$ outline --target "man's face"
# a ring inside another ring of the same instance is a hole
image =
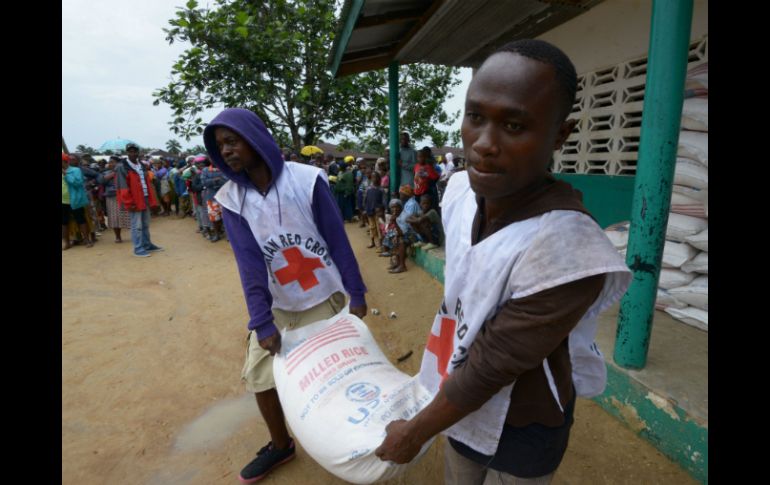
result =
[[[402,147],[405,147],[409,145],[409,140],[410,142],[409,136],[405,134],[401,134],[400,137],[400,143]]]
[[[107,165],[108,169],[110,170],[114,170],[117,162],[113,159],[110,159]]]
[[[399,198],[401,201],[401,202],[405,204],[411,197],[412,196],[399,192]]]
[[[215,137],[217,145],[221,155],[230,168],[236,173],[245,170],[256,168],[259,164],[264,163],[256,152],[240,135],[225,127],[217,127],[215,131]]]
[[[293,153],[292,153],[290,157],[290,161],[296,162],[298,159],[298,158],[297,154]]]
[[[397,218],[401,213],[402,211],[402,206],[398,205],[394,205],[392,206],[391,207],[391,212],[393,216]]]
[[[508,53],[498,53],[489,58],[481,67],[471,82],[466,96],[465,111],[461,129],[470,184],[474,192],[483,197],[493,199],[509,196],[545,176],[553,151],[561,147],[574,125],[574,121],[561,122],[561,102],[563,95],[556,81],[554,68],[550,65],[516,54]]]
[[[431,206],[431,200],[428,198],[421,198],[420,201],[420,206],[424,214],[425,213],[426,213],[430,210]]]
[[[137,149],[133,147],[130,147],[127,151],[128,159],[135,163],[137,159],[139,154]]]

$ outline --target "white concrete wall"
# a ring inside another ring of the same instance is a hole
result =
[[[581,15],[538,37],[557,46],[567,54],[573,62],[579,74],[614,65],[633,58],[647,55],[652,8],[652,0],[605,0],[605,1]],[[698,40],[708,33],[708,0],[694,0],[693,23],[691,29],[691,40]]]

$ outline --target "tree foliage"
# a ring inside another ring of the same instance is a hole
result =
[[[186,153],[195,154],[206,154],[207,152],[205,146],[199,144],[189,148],[185,151]]]
[[[181,145],[179,141],[171,139],[173,140],[168,140],[166,143],[166,148],[169,153],[175,154],[179,154],[181,150]]]
[[[76,147],[76,152],[79,153],[84,154],[93,155],[97,153],[95,149],[89,146],[81,144]]]
[[[173,132],[188,139],[201,133],[206,123],[199,115],[207,107],[244,107],[257,113],[280,144],[298,150],[305,145],[314,144],[321,138],[370,136],[382,140],[388,140],[388,95],[386,70],[373,71],[335,79],[327,69],[327,61],[338,24],[335,18],[335,0],[269,0],[258,2],[222,0],[213,0],[210,8],[201,8],[195,0],[189,0],[169,22],[170,28],[164,30],[170,43],[183,41],[191,44],[172,67],[170,84],[155,91],[155,106],[162,102],[173,108],[173,118],[169,123]],[[413,64],[400,67],[400,129],[411,133],[413,140],[438,135],[438,124],[450,125],[459,114],[447,114],[442,106],[451,88],[458,84],[457,69],[444,66]]]

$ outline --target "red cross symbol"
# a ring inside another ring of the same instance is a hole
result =
[[[275,272],[275,275],[282,286],[294,281],[298,281],[304,292],[320,283],[313,272],[316,269],[320,269],[324,267],[319,258],[305,258],[297,247],[292,247],[281,251],[289,265]]]
[[[438,336],[431,334],[430,335],[425,349],[437,356],[437,369],[442,378],[442,384],[447,376],[447,368],[453,349],[453,342],[456,324],[455,320],[447,318],[442,318],[440,331]]]

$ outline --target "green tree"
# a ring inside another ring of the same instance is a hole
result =
[[[179,154],[181,150],[181,144],[176,140],[171,139],[166,142],[166,147],[167,151],[173,154]]]
[[[387,147],[387,143],[380,139],[374,136],[365,136],[360,138],[358,142],[355,147],[355,151],[356,150],[367,153],[382,155]]]
[[[357,149],[358,148],[358,144],[352,140],[348,139],[342,139],[337,145],[338,149],[342,151],[352,151]]]
[[[187,149],[186,152],[193,154],[207,153],[205,146],[201,145],[197,145],[195,146]]]
[[[461,134],[460,130],[455,130],[450,134],[450,138],[451,146],[456,147],[461,147],[462,141]]]
[[[176,41],[188,42],[193,46],[182,53],[172,68],[170,83],[154,92],[154,104],[167,103],[175,113],[169,124],[174,133],[189,139],[202,132],[204,125],[199,115],[203,109],[217,106],[244,107],[253,111],[261,117],[279,144],[299,150],[302,146],[316,143],[319,138],[331,138],[341,135],[361,136],[368,134],[380,139],[387,139],[387,75],[384,69],[336,79],[327,71],[327,61],[338,25],[334,15],[336,0],[268,0],[261,2],[214,0],[211,8],[200,8],[196,0],[189,0],[169,22],[171,27],[165,30],[169,43]],[[451,124],[457,115],[448,115],[442,107],[450,89],[460,82],[455,78],[459,71],[452,67],[412,64],[400,68],[401,129],[411,131],[415,139],[432,134],[438,124]]]
[[[437,131],[431,134],[431,141],[434,147],[443,147],[447,145],[450,135],[448,132],[441,131]]]
[[[89,146],[81,144],[76,147],[76,152],[84,154],[92,155],[96,154],[96,150]]]

